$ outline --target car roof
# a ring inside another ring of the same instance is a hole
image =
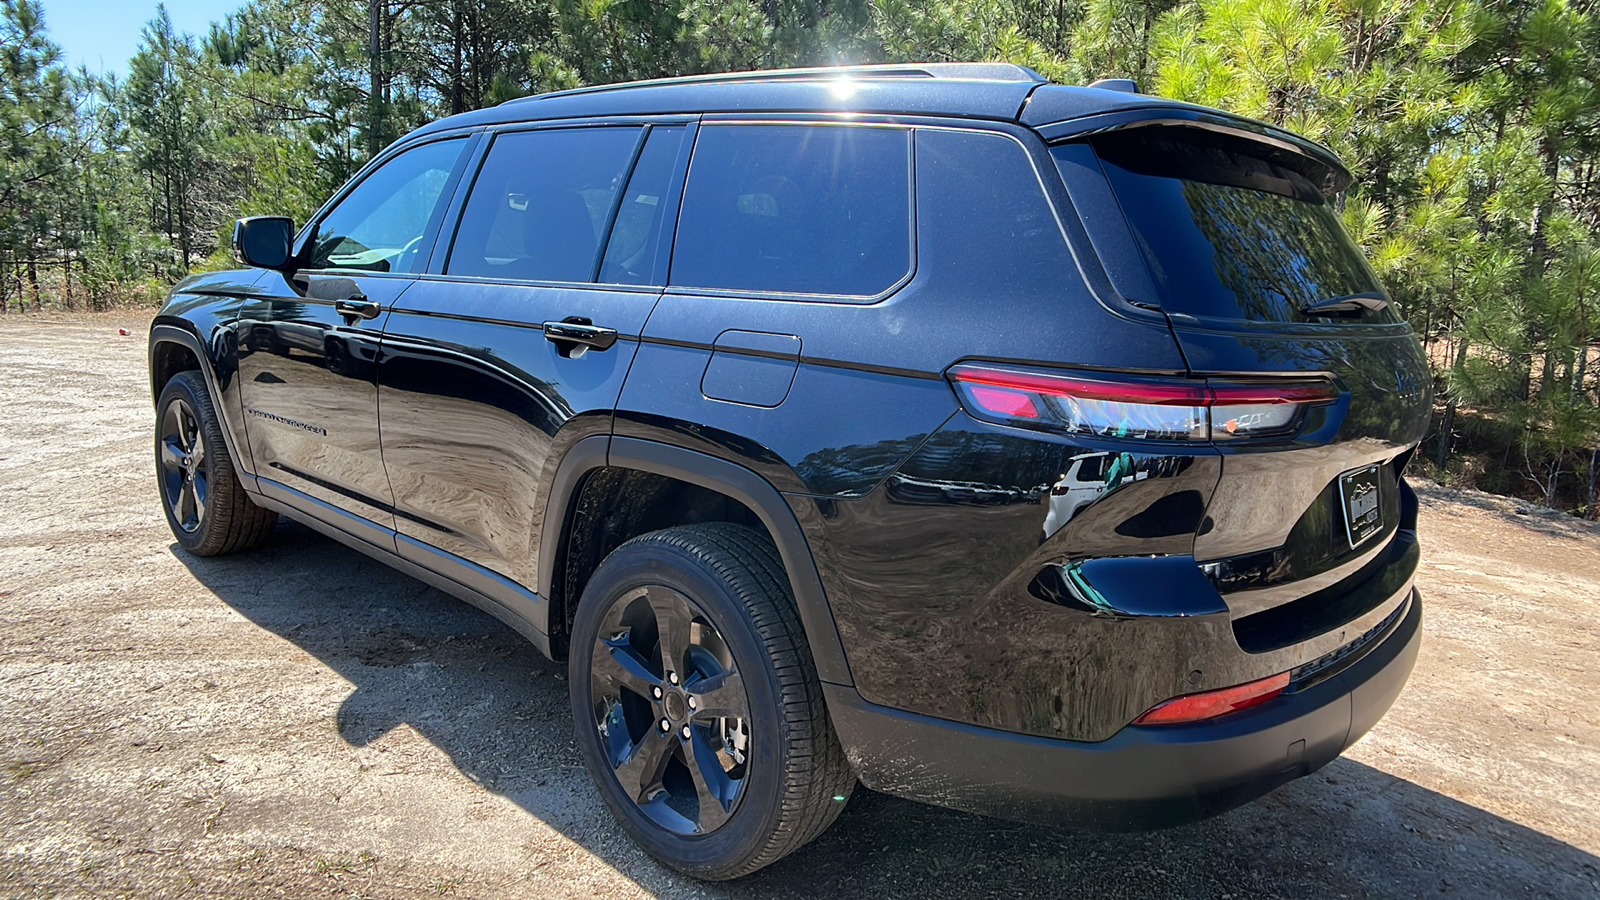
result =
[[[1251,133],[1312,159],[1329,172],[1328,186],[1341,190],[1350,175],[1328,149],[1286,130],[1214,109],[1134,92],[1130,81],[1106,81],[1087,86],[1054,85],[1029,68],[1006,63],[919,63],[770,70],[714,74],[586,87],[515,99],[494,107],[454,115],[423,126],[397,142],[397,146],[423,136],[462,129],[579,119],[639,116],[694,115],[843,114],[974,119],[1018,123],[1040,130],[1051,140],[1063,136],[1049,127],[1106,114],[1133,113],[1153,117],[1170,112],[1183,119]]]
[[[417,135],[453,129],[577,118],[676,114],[801,113],[948,117],[1017,122],[1036,90],[1051,96],[1051,106],[1078,115],[1149,106],[1179,107],[1187,105],[1119,90],[1053,85],[1028,68],[1002,63],[939,63],[923,64],[827,67],[718,74],[588,87],[521,98],[494,107],[447,117],[417,130]]]

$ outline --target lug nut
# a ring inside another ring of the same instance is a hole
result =
[[[693,710],[697,708],[697,701],[695,697],[689,696],[687,700],[688,709]]]
[[[679,680],[677,673],[673,672],[668,672],[668,678],[669,682],[675,685],[678,684]]]
[[[663,692],[661,686],[652,686],[652,695],[654,699],[659,700],[663,698]]]
[[[671,731],[671,724],[668,719],[663,718],[660,722],[660,727],[664,734]]]
[[[691,729],[689,725],[685,725],[682,730],[681,734],[683,739],[688,740],[691,736]]]

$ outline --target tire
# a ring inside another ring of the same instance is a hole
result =
[[[278,513],[256,506],[240,484],[201,372],[187,371],[175,375],[163,389],[156,405],[155,460],[158,485],[167,522],[180,546],[196,556],[215,556],[258,547],[273,531]]]
[[[342,340],[330,339],[325,342],[324,351],[325,365],[329,372],[338,375],[348,375],[352,374],[349,370],[351,361],[346,344]]]
[[[856,780],[828,717],[810,653],[776,549],[764,535],[742,525],[712,523],[664,529],[629,540],[604,559],[583,592],[572,630],[569,678],[578,745],[605,802],[630,836],[645,850],[670,868],[706,880],[737,879],[776,861],[820,835],[844,809]]]

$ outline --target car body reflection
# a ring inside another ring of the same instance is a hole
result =
[[[1150,477],[1150,470],[1137,468],[1135,459],[1131,453],[1094,452],[1071,457],[1067,469],[1050,489],[1046,516],[1043,526],[1043,538],[1048,539],[1068,523],[1074,516],[1107,493],[1124,485]]]

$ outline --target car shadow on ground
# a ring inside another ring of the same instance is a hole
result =
[[[859,790],[837,823],[815,843],[748,879],[711,888],[711,895],[733,897],[1069,897],[1575,897],[1600,895],[1600,859],[1561,841],[1362,764],[1341,759],[1320,772],[1217,819],[1160,832],[1116,836],[1060,831],[961,814]],[[253,623],[291,642],[356,687],[332,714],[340,738],[356,747],[369,744],[405,724],[439,748],[466,777],[518,804],[651,892],[670,897],[707,890],[654,864],[621,835],[589,782],[572,739],[564,667],[544,660],[531,646],[489,616],[292,522],[285,522],[261,551],[207,560],[171,549],[216,596]]]

